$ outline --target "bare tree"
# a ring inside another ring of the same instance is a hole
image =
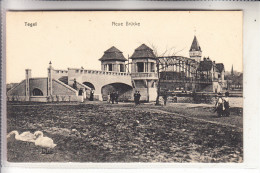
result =
[[[167,46],[165,49],[162,53],[159,53],[158,48],[158,47],[153,44],[150,43],[150,46],[153,51],[156,58],[156,67],[158,78],[157,90],[156,105],[159,105],[160,104],[159,101],[161,86],[160,68],[160,65],[162,65],[159,60],[159,57],[162,57],[175,56],[179,53],[183,51],[185,48],[178,50],[174,47],[168,48]],[[162,64],[165,65],[167,68],[169,64]]]

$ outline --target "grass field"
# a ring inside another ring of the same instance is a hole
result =
[[[42,148],[9,138],[7,142],[8,161],[13,162],[243,162],[243,141],[242,124],[243,120],[242,107],[232,108],[230,117],[217,118],[210,105],[174,104],[170,104],[165,107],[149,104],[145,104],[135,107],[132,103],[113,105],[100,102],[88,102],[83,104],[29,104],[25,105],[17,104],[7,104],[7,133],[13,130],[17,130],[20,132],[29,131],[33,132],[37,130],[43,131],[45,135],[52,138],[57,145],[54,149],[52,154],[42,154],[40,149]]]

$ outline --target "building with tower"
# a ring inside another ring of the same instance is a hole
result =
[[[213,93],[222,92],[225,85],[225,81],[224,77],[225,71],[224,64],[213,61],[208,57],[202,59],[202,50],[195,35],[189,51],[190,57],[174,56],[156,57],[152,49],[144,44],[141,45],[135,49],[129,60],[125,58],[122,51],[113,46],[104,52],[103,56],[99,59],[101,63],[101,70],[90,70],[82,68],[54,69],[50,61],[47,71],[47,78],[37,78],[33,77],[30,69],[25,69],[25,79],[18,84],[12,85],[13,87],[7,91],[7,101],[33,101],[44,102],[67,101],[81,101],[88,100],[90,96],[90,92],[94,92],[94,100],[107,100],[110,92],[119,92],[119,100],[128,101],[133,99],[133,94],[136,90],[140,92],[142,101],[155,101],[157,96],[157,88],[159,80],[162,90],[188,92],[186,91],[201,92],[211,92]],[[128,68],[131,64],[131,69]]]
[[[190,58],[195,60],[196,62],[200,62],[202,54],[202,51],[200,45],[199,47],[199,43],[195,35],[189,51]]]
[[[186,91],[199,92],[215,92],[213,93],[221,92],[226,85],[226,82],[224,78],[225,72],[224,64],[220,63],[217,63],[208,57],[204,57],[202,60],[202,51],[196,36],[194,36],[189,52],[190,57],[189,58],[181,56],[175,56],[159,57],[160,66],[161,72],[160,71],[161,80],[161,84],[162,90],[173,91],[188,92]]]
[[[130,57],[132,61],[131,68],[131,78],[134,91],[139,91],[141,94],[141,100],[152,101],[156,99],[157,94],[156,89],[158,80],[158,76],[156,70],[156,57],[153,52],[153,50],[143,43],[142,45],[135,49],[135,50],[132,56]]]

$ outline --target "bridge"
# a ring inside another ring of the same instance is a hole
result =
[[[162,88],[173,90],[180,90],[207,91],[214,92],[218,91],[222,88],[222,84],[224,80],[224,74],[223,70],[219,69],[219,64],[216,64],[215,61],[212,61],[208,58],[204,58],[203,61],[197,61],[193,59],[185,57],[179,56],[168,56],[166,57],[157,57],[157,63],[159,64],[160,74],[160,80]]]
[[[73,84],[75,80],[77,84],[77,90],[84,89],[88,95],[85,96],[89,97],[91,88],[93,91],[94,89],[94,95],[95,99],[102,100],[106,100],[107,98],[108,93],[114,91],[118,91],[119,93],[119,98],[126,99],[130,99],[132,95],[132,91],[133,87],[132,86],[131,77],[130,73],[124,72],[107,71],[95,70],[89,70],[82,68],[68,68],[68,70],[56,70],[52,68],[52,77],[63,82],[73,88]]]

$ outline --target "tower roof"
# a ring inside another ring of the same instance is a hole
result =
[[[190,51],[201,51],[201,48],[200,47],[197,39],[195,35],[192,43],[192,44],[190,48]]]
[[[111,60],[126,61],[127,60],[124,56],[122,52],[118,49],[116,47],[112,46],[112,47],[105,51],[103,56],[98,60],[102,61]]]
[[[131,59],[144,58],[150,58],[155,59],[156,57],[154,54],[152,49],[146,45],[144,44],[142,44],[142,45],[135,49],[135,50],[132,56],[131,55]]]

